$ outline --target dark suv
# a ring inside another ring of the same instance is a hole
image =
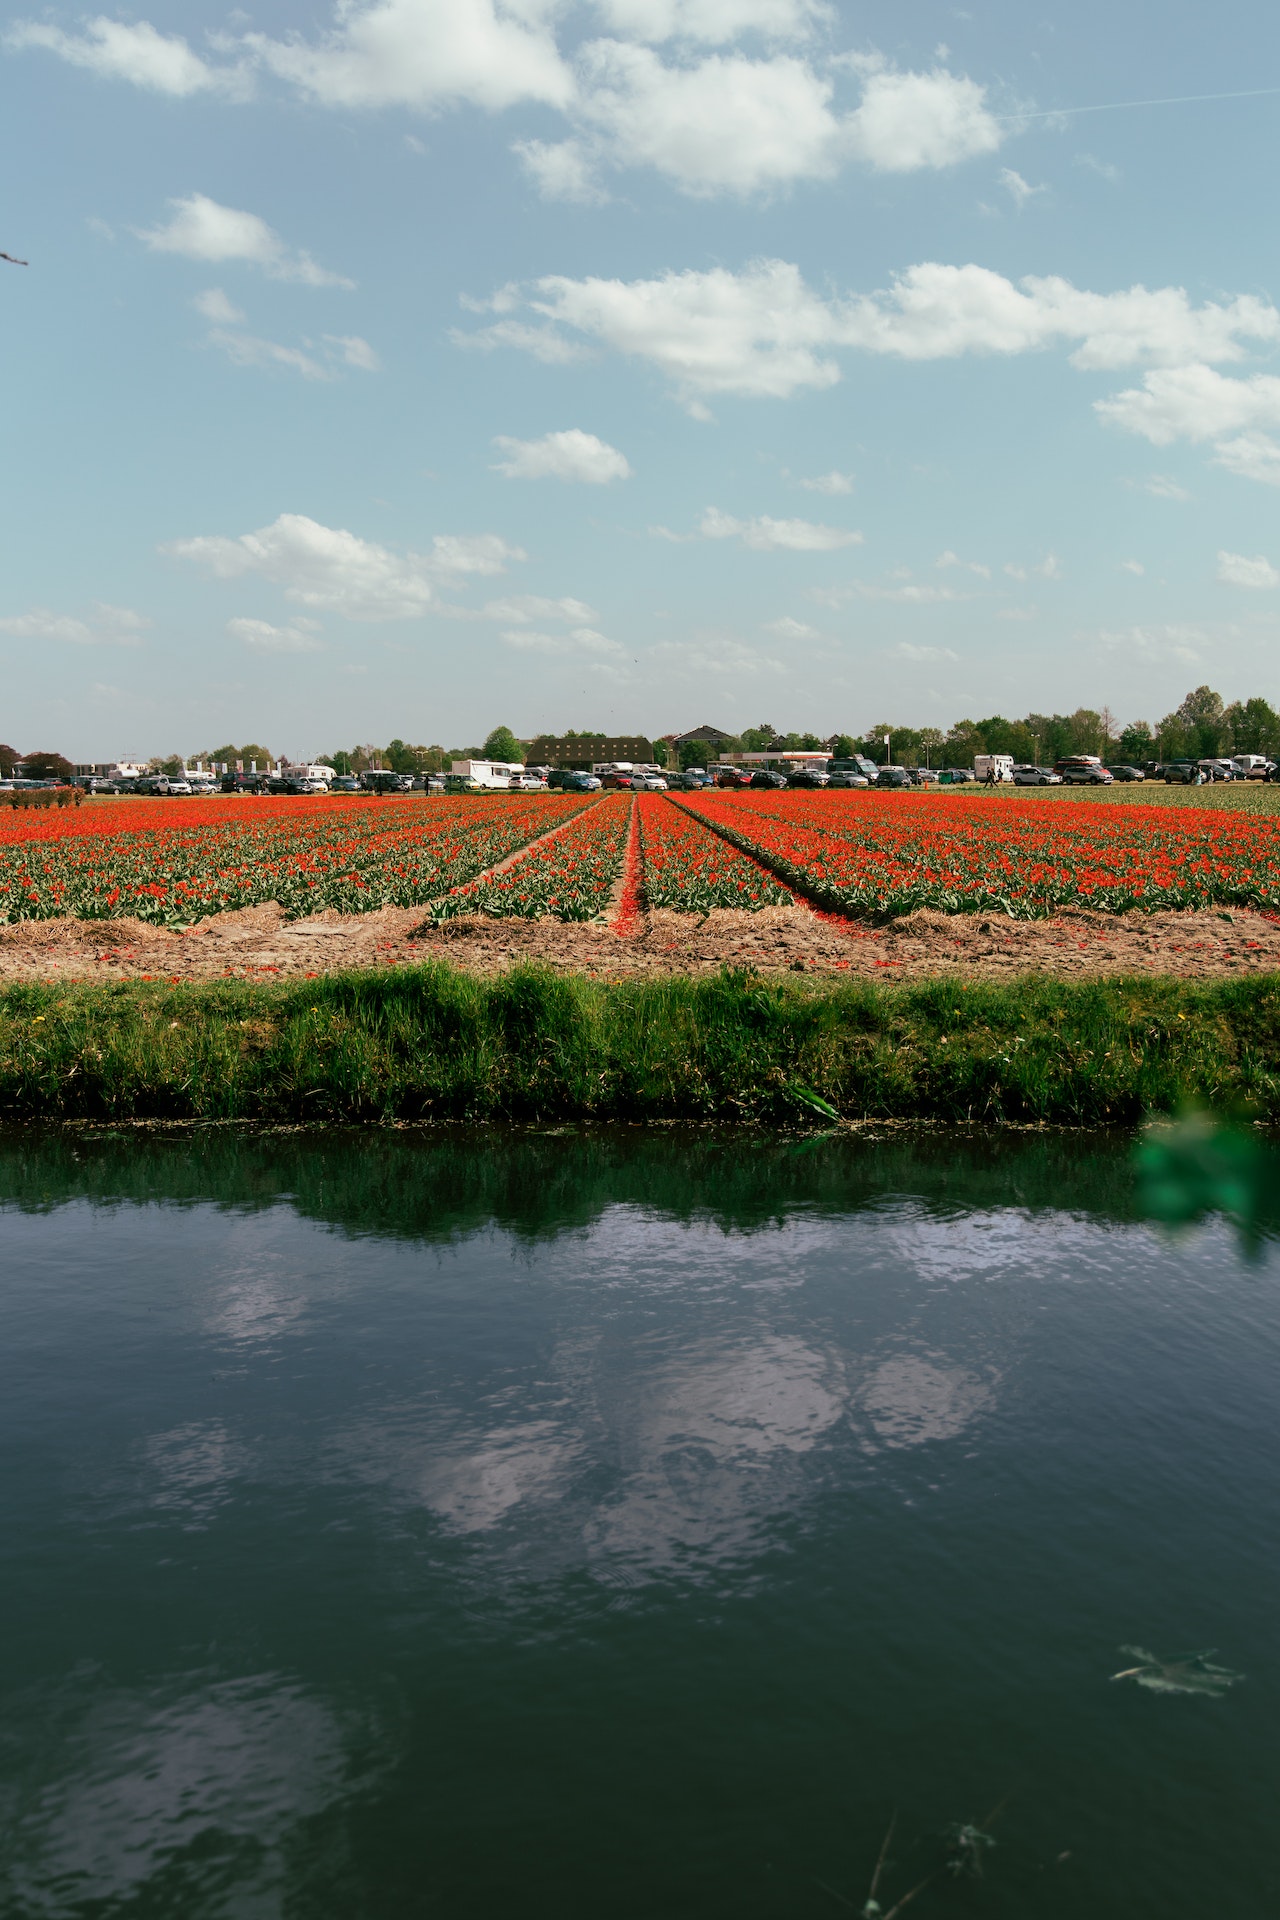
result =
[[[1060,776],[1064,784],[1112,784],[1114,779],[1113,773],[1096,758],[1084,756],[1062,758],[1056,763],[1054,769]]]
[[[785,789],[788,783],[785,776],[768,769],[759,769],[752,774],[750,782],[751,787],[757,789]]]
[[[904,767],[892,765],[879,769],[876,782],[878,788],[910,788],[914,785],[910,772]]]

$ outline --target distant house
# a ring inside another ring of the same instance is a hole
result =
[[[563,739],[553,736],[540,736],[528,745],[526,764],[530,766],[560,767],[587,770],[596,762],[623,762],[650,764],[654,761],[653,744],[648,738],[639,736],[593,736],[585,738]]]
[[[738,736],[708,725],[703,725],[686,732],[664,737],[669,743],[677,748],[683,744],[696,742],[705,743],[713,747],[723,745]]]

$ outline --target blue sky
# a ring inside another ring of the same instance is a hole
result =
[[[701,723],[829,729],[1108,704],[1120,719],[1160,716],[1197,682],[1280,701],[1280,381],[1273,231],[1280,92],[1225,100],[1183,98],[1280,86],[1280,16],[1255,4],[1027,7],[825,6],[812,0],[420,0],[223,13],[140,2],[135,15],[14,12],[4,29],[0,247],[31,265],[0,268],[6,383],[3,738],[84,757],[196,749],[251,736],[292,755],[393,736],[461,744],[495,725],[665,730]]]

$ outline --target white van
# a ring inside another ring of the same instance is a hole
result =
[[[984,782],[991,779],[998,783],[1012,783],[1014,778],[1014,761],[1012,755],[1002,754],[974,756],[974,773],[977,781]]]

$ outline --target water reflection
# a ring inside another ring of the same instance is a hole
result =
[[[279,1920],[286,1903],[286,1843],[301,1821],[319,1813],[352,1786],[342,1731],[335,1716],[284,1674],[265,1672],[243,1679],[134,1692],[96,1688],[94,1677],[82,1674],[78,1690],[91,1695],[91,1706],[77,1717],[71,1688],[58,1698],[21,1703],[44,1722],[15,1825],[21,1841],[11,1872],[12,1911],[50,1917],[81,1911],[81,1902],[124,1903],[149,1888],[167,1913],[196,1912],[213,1920]]]
[[[803,1920],[877,1848],[892,1805],[922,1834],[1020,1790],[982,1898],[991,1920],[1193,1918],[1223,1908],[1220,1861],[1231,1860],[1231,1911],[1268,1913],[1273,1540],[1280,1516],[1273,1436],[1280,1302],[1266,1266],[1242,1276],[1223,1232],[1171,1244],[1129,1218],[1126,1162],[1103,1144],[1046,1140],[753,1142],[708,1136],[441,1137],[0,1137],[5,1342],[0,1344],[0,1912],[26,1920],[393,1920],[415,1913],[697,1914],[699,1920]],[[1195,1719],[1147,1718],[1152,1700],[1105,1686],[1118,1643],[1213,1645],[1251,1680]],[[1069,1849],[1076,1879],[1046,1868]]]

